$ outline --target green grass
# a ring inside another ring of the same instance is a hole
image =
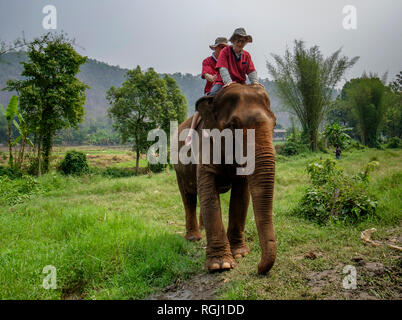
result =
[[[151,179],[144,177],[113,180],[99,177],[67,178],[56,175],[49,175],[39,179],[41,185],[57,184],[57,181],[63,181],[62,186],[16,206],[0,209],[0,299],[54,299],[77,297],[103,299],[136,299],[145,297],[156,289],[165,286],[178,279],[183,279],[200,270],[202,265],[199,245],[186,242],[182,235],[183,225],[176,226],[177,233],[172,231],[171,221],[182,221],[179,194],[167,199],[161,191],[174,194],[174,178],[165,174]],[[45,265],[54,265],[57,269],[58,290],[45,290],[42,286],[44,275],[42,271]]]
[[[174,172],[155,175],[113,179],[95,175],[79,177],[66,177],[55,174],[49,174],[38,179],[41,192],[31,195],[30,199],[15,205],[1,205],[0,213],[0,299],[56,299],[73,298],[96,299],[142,299],[154,292],[178,280],[182,281],[194,274],[204,272],[205,238],[199,243],[189,243],[184,240],[185,223],[184,212]],[[344,275],[339,274],[339,281],[333,281],[318,291],[313,291],[306,280],[311,272],[335,269],[347,264],[353,264],[351,258],[361,256],[368,261],[380,262],[391,267],[398,265],[398,251],[385,247],[373,247],[362,243],[359,236],[362,230],[374,227],[378,230],[374,238],[385,241],[390,235],[401,237],[402,197],[402,151],[363,150],[343,153],[339,164],[347,172],[353,174],[374,157],[380,162],[379,168],[372,173],[370,189],[377,194],[379,201],[378,216],[354,226],[331,224],[323,226],[292,216],[291,211],[297,204],[309,182],[305,169],[307,162],[320,157],[333,157],[333,154],[303,155],[278,161],[276,167],[274,213],[274,222],[278,245],[277,261],[268,276],[259,276],[256,271],[260,256],[258,237],[251,205],[247,219],[246,238],[252,252],[240,261],[234,270],[217,275],[225,280],[216,297],[222,299],[302,299],[345,298],[341,284]],[[391,288],[401,280],[390,275],[369,280],[375,282],[372,291],[381,298],[392,298],[394,293]],[[57,270],[57,290],[46,290],[41,286],[45,275],[41,272],[46,265],[54,265]],[[226,224],[230,197],[229,193],[221,196],[222,210]],[[312,250],[319,255],[315,260],[304,259],[304,254]]]

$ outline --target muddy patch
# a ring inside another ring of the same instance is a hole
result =
[[[402,287],[400,262],[390,268],[379,262],[372,262],[366,261],[361,257],[354,257],[349,265],[356,267],[356,289],[345,289],[343,286],[343,279],[351,273],[342,273],[346,264],[339,264],[331,270],[315,271],[308,273],[306,279],[308,284],[311,288],[311,293],[321,297],[325,296],[325,299],[342,299],[365,300],[390,299],[402,299]]]
[[[225,280],[221,273],[202,273],[204,274],[197,275],[183,282],[179,281],[165,288],[160,292],[152,295],[147,299],[152,300],[212,300],[216,299],[216,293],[219,288],[223,285]]]

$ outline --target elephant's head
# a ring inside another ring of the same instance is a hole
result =
[[[270,100],[266,91],[261,87],[257,85],[244,85],[234,84],[222,90],[214,97],[204,97],[197,101],[196,108],[204,121],[204,127],[210,129],[216,128],[222,130],[226,128],[235,129],[243,129],[244,136],[248,129],[255,129],[255,168],[253,173],[247,177],[249,188],[253,202],[253,206],[262,252],[262,258],[257,270],[262,274],[270,270],[275,261],[276,255],[276,243],[273,226],[273,199],[275,164],[273,141],[273,130],[276,122],[276,118],[270,108]]]

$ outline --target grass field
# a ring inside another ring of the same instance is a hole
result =
[[[177,185],[174,171],[147,176],[113,179],[96,175],[77,177],[64,177],[53,172],[38,179],[38,191],[15,205],[2,205],[0,209],[0,299],[144,299],[170,285],[188,282],[197,277],[207,276],[214,290],[209,298],[228,299],[401,299],[402,271],[401,252],[386,246],[373,247],[360,240],[360,231],[375,227],[374,239],[401,245],[402,233],[402,151],[364,150],[344,153],[339,165],[347,172],[354,173],[372,158],[380,162],[379,168],[373,172],[370,187],[379,199],[378,216],[356,226],[348,226],[333,223],[323,226],[292,216],[291,212],[309,182],[305,169],[307,162],[320,157],[333,157],[333,155],[302,155],[277,162],[274,209],[274,222],[278,245],[277,261],[268,276],[259,276],[256,271],[260,256],[258,237],[251,207],[247,218],[246,238],[252,252],[240,261],[232,271],[208,275],[204,269],[206,236],[198,243],[189,243],[184,240],[185,223],[183,207]],[[83,149],[89,155],[106,154],[98,161],[122,167],[131,166],[134,156],[127,150],[99,150]],[[342,271],[347,264],[357,268],[357,290],[346,290],[341,286],[345,275]],[[57,268],[57,288],[47,290],[41,285],[46,275],[41,271],[49,264]],[[221,197],[225,223],[227,219],[229,193]],[[66,150],[56,150],[57,157]],[[94,161],[90,164],[102,166]]]

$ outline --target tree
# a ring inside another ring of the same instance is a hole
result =
[[[16,114],[18,119],[18,123],[16,120],[13,120],[13,123],[19,134],[20,135],[14,139],[13,145],[17,146],[18,143],[20,143],[20,149],[18,153],[18,158],[17,155],[17,151],[15,151],[15,156],[17,157],[14,164],[17,168],[21,168],[24,159],[25,147],[27,143],[32,147],[34,145],[28,136],[30,132],[29,127],[19,110],[17,110]]]
[[[349,128],[349,135],[354,139],[358,139],[359,135],[357,127],[357,121],[353,113],[350,105],[346,101],[346,92],[347,86],[345,85],[342,90],[340,95],[331,103],[326,116],[326,121],[330,124],[338,123],[340,125]],[[349,84],[349,82],[346,83]]]
[[[388,108],[385,117],[383,130],[383,134],[389,138],[393,137],[397,137],[402,138],[402,71],[396,75],[396,80],[389,84],[390,92],[388,92],[389,98],[387,101],[388,103]]]
[[[385,117],[387,106],[387,91],[390,91],[382,82],[379,78],[373,75],[368,76],[364,74],[361,78],[352,79],[346,90],[346,101],[352,109],[354,115],[357,120],[359,133],[363,144],[372,147],[376,147],[378,143],[378,136]]]
[[[162,79],[151,67],[144,74],[138,65],[136,69],[127,71],[125,80],[120,88],[111,87],[107,93],[107,99],[112,106],[108,109],[108,115],[113,119],[113,127],[120,133],[123,143],[129,142],[133,142],[133,149],[136,153],[136,173],[138,174],[140,154],[147,151],[152,142],[147,141],[148,132],[158,127],[169,133],[170,121],[174,121],[183,122],[187,115],[187,103],[176,81],[172,77],[165,75]]]
[[[165,73],[164,78],[163,78],[166,84],[167,93],[167,97],[166,102],[163,107],[164,109],[161,119],[159,120],[160,126],[165,132],[169,132],[170,120],[177,120],[179,124],[185,120],[187,116],[188,110],[188,105],[185,97],[182,93],[175,79]]]
[[[6,109],[4,110],[2,106],[0,104],[1,110],[2,110],[7,121],[8,127],[8,136],[9,156],[9,166],[13,168],[13,155],[12,148],[13,144],[12,139],[12,121],[14,118],[17,111],[18,103],[18,97],[14,95],[13,95]]]
[[[27,54],[30,61],[22,63],[24,68],[22,75],[26,79],[15,81],[8,81],[6,89],[10,91],[16,90],[20,96],[21,111],[31,131],[37,135],[38,169],[38,175],[41,175],[41,158],[43,154],[43,168],[46,173],[49,167],[50,155],[53,143],[53,137],[58,129],[70,127],[75,127],[83,120],[84,112],[83,106],[86,100],[85,91],[88,87],[76,77],[80,70],[80,66],[87,61],[87,57],[80,56],[74,49],[73,42],[63,34],[56,34],[48,33],[29,44]]]
[[[145,153],[150,144],[147,140],[148,131],[156,127],[156,119],[162,114],[162,104],[166,99],[166,87],[165,83],[153,69],[150,69],[144,74],[138,65],[136,69],[127,71],[125,78],[126,78],[121,87],[117,88],[113,86],[107,91],[107,99],[111,106],[108,110],[108,115],[112,118],[114,128],[120,133],[123,143],[129,142],[133,142],[133,149],[136,153],[136,173],[138,173],[140,153]]]
[[[350,128],[345,127],[340,125],[340,124],[335,122],[331,125],[328,125],[325,131],[325,136],[329,144],[330,145],[344,149],[347,145],[349,142],[351,138],[350,137],[346,132],[350,130]]]
[[[314,46],[309,49],[306,49],[303,41],[296,40],[293,54],[287,49],[283,58],[275,54],[272,55],[277,66],[267,62],[267,67],[269,72],[274,79],[277,92],[283,103],[296,115],[302,126],[304,135],[308,137],[311,150],[317,150],[318,130],[322,120],[332,99],[334,87],[338,83],[345,72],[357,62],[358,56],[350,59],[344,56],[340,57],[340,49],[327,58],[324,58],[318,46]]]

